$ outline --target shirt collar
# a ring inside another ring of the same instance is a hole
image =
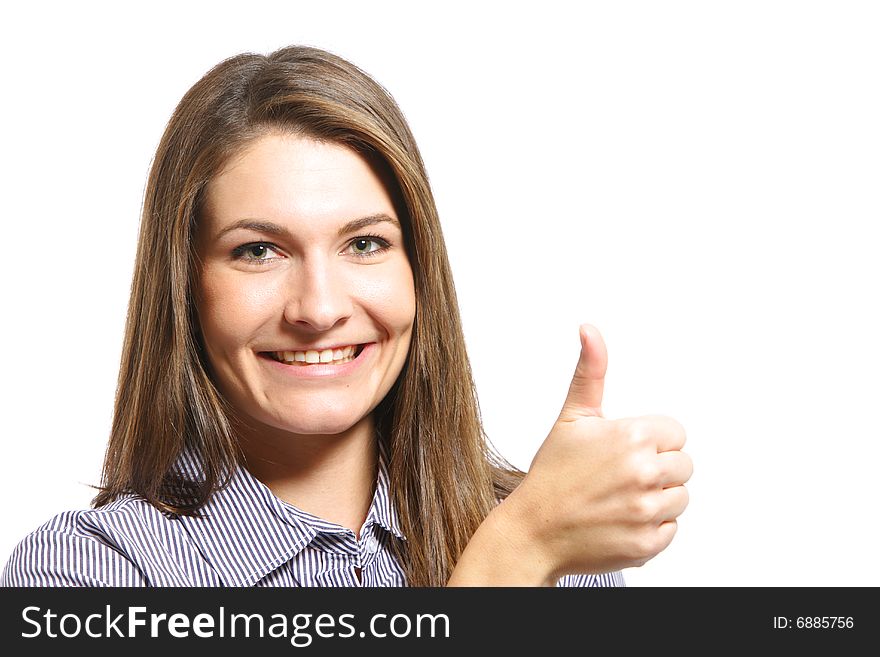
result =
[[[389,457],[385,441],[379,440],[378,474],[376,488],[368,516],[368,521],[371,517],[381,526],[401,540],[407,540],[400,526],[397,514],[391,499],[390,481],[388,471]]]
[[[180,521],[207,560],[228,586],[251,586],[303,550],[320,531],[316,524],[308,522],[308,513],[294,513],[261,482],[243,467],[238,467],[226,486],[214,493],[197,517],[181,516]],[[400,539],[406,540],[391,502],[387,464],[388,456],[384,441],[379,440],[378,474],[376,487],[365,525],[374,522]],[[194,462],[190,461],[185,468],[190,471]]]

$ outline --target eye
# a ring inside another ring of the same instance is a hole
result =
[[[360,256],[372,256],[387,250],[390,246],[389,242],[377,236],[371,236],[361,236],[354,239],[349,243],[349,249],[352,254]]]
[[[278,254],[273,244],[258,242],[245,244],[235,248],[232,252],[234,258],[248,262],[260,262],[270,260],[278,256]]]

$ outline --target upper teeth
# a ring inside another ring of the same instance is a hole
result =
[[[273,354],[276,359],[285,362],[298,362],[310,364],[319,363],[329,363],[351,358],[357,349],[357,345],[351,345],[334,349],[298,351],[278,351]]]

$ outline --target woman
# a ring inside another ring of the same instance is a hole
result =
[[[186,94],[172,116],[156,154],[145,198],[114,416],[100,492],[92,510],[61,514],[26,538],[12,555],[2,577],[10,585],[241,586],[334,585],[623,584],[618,569],[643,563],[668,545],[686,503],[690,461],[680,450],[685,437],[678,423],[661,417],[609,422],[600,416],[606,357],[600,335],[590,327],[581,327],[582,354],[563,413],[525,476],[492,452],[483,434],[439,220],[418,148],[395,102],[377,83],[350,63],[315,48],[289,47],[267,56],[244,54],[219,63]]]

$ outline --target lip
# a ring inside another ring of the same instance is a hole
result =
[[[265,352],[259,352],[258,357],[261,362],[272,371],[290,377],[301,379],[322,379],[330,377],[342,377],[350,375],[359,370],[373,355],[377,347],[377,343],[365,343],[357,357],[350,361],[341,364],[321,363],[304,366],[298,365],[290,365],[277,361]]]

